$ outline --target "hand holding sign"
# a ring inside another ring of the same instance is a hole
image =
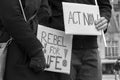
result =
[[[94,21],[98,19],[99,19],[100,16],[99,11],[99,7],[95,5],[90,5],[74,3],[63,2],[63,11],[64,17],[65,29],[65,33],[68,34],[84,35],[101,35],[101,31],[99,31],[95,28]]]
[[[104,31],[107,29],[108,25],[108,20],[104,17],[102,17],[96,21],[95,22],[96,29],[99,31],[101,31],[103,40],[104,42],[105,47],[107,47],[106,39],[105,38]]]
[[[108,25],[108,20],[104,17],[102,17],[96,21],[95,22],[96,29],[99,31],[99,30],[103,30],[103,31],[107,29]]]
[[[68,34],[83,35],[100,35],[102,34],[105,46],[106,46],[106,42],[103,30],[102,31],[101,33],[101,29],[106,29],[107,25],[107,21],[108,22],[105,18],[101,17],[100,19],[99,7],[97,6],[97,0],[95,0],[96,4],[96,5],[90,5],[73,3],[64,2],[62,3],[63,5],[64,22],[65,24],[65,33]],[[96,26],[94,23],[97,19],[98,21],[96,22]]]

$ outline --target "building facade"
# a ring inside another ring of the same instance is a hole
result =
[[[106,34],[105,34],[107,46],[105,48],[102,37],[98,37],[99,50],[101,58],[103,73],[104,74],[113,74],[114,72],[114,65],[117,59],[120,58],[120,0],[110,0],[112,1],[111,3],[113,8],[112,11],[112,16],[110,21],[110,25],[109,26]]]

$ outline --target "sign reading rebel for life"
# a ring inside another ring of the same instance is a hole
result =
[[[47,27],[40,25],[39,24],[38,29],[37,38],[40,40],[44,48],[43,50],[45,55],[46,61],[46,62],[50,67],[45,70],[55,72],[65,73],[69,74],[70,72],[71,55],[72,45],[72,35],[64,35],[66,34],[62,31],[61,31]]]
[[[88,5],[84,4],[72,3],[64,2],[62,3],[63,7],[64,20],[65,28],[65,33],[68,34],[84,35],[101,35],[101,31],[97,31],[96,27],[95,29],[94,21],[98,19],[100,16],[99,11],[99,7],[95,5]]]

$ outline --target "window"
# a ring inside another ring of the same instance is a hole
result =
[[[107,41],[107,43],[108,47],[105,47],[105,57],[107,58],[114,59],[112,58],[117,58],[118,56],[118,41]]]

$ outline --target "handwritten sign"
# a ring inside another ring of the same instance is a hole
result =
[[[95,29],[94,21],[98,19],[100,17],[99,10],[98,6],[94,5],[90,5],[82,4],[72,3],[64,2],[62,3],[63,5],[63,12],[64,16],[65,32],[66,34],[70,34],[83,35],[101,35],[101,32],[99,31],[97,31],[96,27]]]
[[[38,31],[37,36],[39,40],[40,40],[44,47],[44,51],[46,60],[46,63],[51,67],[46,69],[48,71],[50,71],[64,73],[65,73],[69,74],[70,72],[71,55],[72,45],[72,36],[70,35],[64,35],[66,34],[62,31],[57,30],[50,28],[40,25],[38,27]]]

